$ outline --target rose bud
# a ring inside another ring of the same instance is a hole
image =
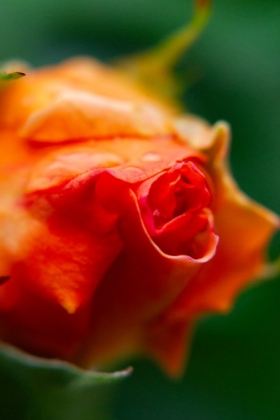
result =
[[[203,313],[228,311],[240,291],[260,275],[266,263],[267,243],[280,222],[276,216],[244,195],[232,179],[227,164],[229,133],[228,124],[221,122],[212,127],[202,120],[189,115],[183,115],[164,102],[152,96],[123,75],[92,60],[76,59],[57,66],[29,72],[26,78],[5,85],[0,92],[1,153],[0,157],[1,237],[0,338],[35,355],[68,360],[82,366],[100,366],[127,356],[140,354],[152,358],[173,376],[182,372],[193,324]]]

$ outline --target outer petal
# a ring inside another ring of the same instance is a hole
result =
[[[90,154],[83,152],[70,155],[58,155],[56,161],[53,155],[51,160],[46,159],[35,166],[30,176],[28,168],[17,172],[17,178],[11,174],[0,177],[2,190],[9,191],[2,199],[0,209],[1,245],[0,249],[2,262],[1,275],[12,274],[12,283],[24,283],[24,288],[44,299],[50,299],[61,305],[69,312],[73,312],[88,301],[111,262],[120,251],[123,245],[115,229],[117,214],[109,213],[103,208],[98,195],[98,179],[94,177],[86,192],[77,185],[63,195],[55,194],[61,198],[54,201],[52,197],[54,188],[58,189],[64,183],[78,174],[102,163],[104,167],[119,163],[118,157],[107,153],[99,154]],[[2,298],[0,306],[7,306],[7,296]]]
[[[89,311],[87,306],[77,310],[75,314],[69,314],[64,308],[53,301],[46,299],[34,291],[24,285],[30,279],[25,277],[25,273],[22,273],[21,279],[14,281],[13,277],[5,284],[1,288],[0,292],[1,306],[1,329],[0,327],[1,340],[7,341],[27,351],[40,356],[60,358],[68,360],[72,358],[84,336],[88,333],[89,325]]]
[[[130,102],[106,98],[96,95],[69,89],[66,93],[61,93],[57,97],[50,105],[31,114],[20,131],[20,136],[35,141],[51,143],[92,138],[96,138],[120,136],[145,136],[165,134],[170,131],[166,119],[158,110],[148,105],[136,105]]]
[[[19,80],[5,91],[1,92],[0,107],[6,111],[0,115],[0,127],[7,129],[13,129],[18,133],[22,131],[26,135],[38,130],[40,140],[55,141],[48,134],[55,134],[55,140],[65,139],[65,133],[72,139],[75,135],[92,136],[92,123],[87,119],[88,114],[87,105],[94,110],[95,120],[100,124],[96,116],[105,107],[106,116],[113,117],[113,122],[121,123],[120,115],[126,117],[125,122],[130,125],[129,115],[134,122],[140,122],[141,110],[147,110],[144,115],[149,124],[145,123],[147,135],[147,127],[157,128],[167,125],[161,118],[165,116],[165,122],[169,121],[170,117],[167,112],[171,109],[152,97],[121,75],[94,60],[81,58],[67,61],[58,66],[50,67],[34,71],[29,71],[27,80]],[[153,112],[161,119],[161,124],[155,126],[152,118]],[[66,115],[75,120],[77,126],[70,120],[66,120]],[[105,126],[114,129],[113,125],[105,122]],[[64,128],[59,120],[62,116],[64,123]],[[144,128],[137,125],[140,130],[140,135]],[[51,127],[47,127],[47,121],[51,122]],[[52,118],[52,115],[59,115],[59,118]],[[83,115],[77,115],[82,109]],[[69,128],[74,128],[74,134]],[[84,130],[90,128],[90,133]],[[106,121],[105,115],[102,121]],[[29,120],[33,114],[32,121]]]
[[[175,378],[182,374],[184,365],[188,357],[188,349],[186,349],[186,343],[191,342],[193,329],[193,320],[189,318],[183,317],[176,319],[167,319],[163,316],[159,316],[148,325],[146,329],[145,342],[144,346],[146,354],[157,362],[159,366],[165,370],[169,375]]]

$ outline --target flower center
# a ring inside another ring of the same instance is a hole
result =
[[[210,195],[204,175],[197,169],[193,163],[190,162],[181,164],[159,177],[151,187],[148,199],[148,204],[152,211],[155,228],[158,230],[162,229],[166,224],[187,212],[193,213],[198,212],[209,205],[210,201]]]
[[[213,233],[211,213],[209,206],[211,201],[211,197],[207,183],[204,174],[197,168],[192,161],[177,163],[170,169],[144,182],[138,192],[140,208],[144,223],[150,235],[157,245],[166,253],[173,255],[188,255],[194,258],[202,258]]]

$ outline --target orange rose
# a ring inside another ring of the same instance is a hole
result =
[[[182,116],[169,106],[152,97],[121,75],[93,60],[80,59],[67,62],[56,67],[30,72],[26,78],[9,84],[0,94],[1,166],[1,244],[0,337],[34,354],[70,360],[81,365],[101,364],[127,355],[142,353],[153,358],[173,375],[181,371],[185,355],[185,348],[192,325],[199,315],[211,311],[223,312],[230,308],[237,293],[261,272],[265,263],[265,249],[270,236],[278,225],[276,216],[247,198],[238,188],[229,174],[226,161],[229,133],[226,123],[218,123],[212,128],[203,121],[188,115]]]

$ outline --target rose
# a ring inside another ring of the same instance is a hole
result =
[[[222,312],[230,308],[238,292],[262,271],[264,266],[267,242],[278,224],[276,216],[247,198],[238,188],[231,177],[226,164],[229,130],[224,122],[211,127],[191,115],[182,116],[168,105],[150,96],[124,77],[94,61],[79,58],[54,67],[30,72],[25,79],[15,82],[1,91],[0,100],[2,112],[0,116],[1,142],[1,246],[0,337],[34,354],[70,360],[80,365],[102,364],[131,354],[144,354],[153,358],[172,375],[181,371],[192,325],[200,315],[211,311]]]

